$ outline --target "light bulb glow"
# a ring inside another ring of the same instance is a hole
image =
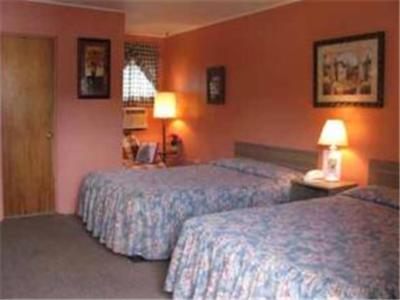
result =
[[[158,92],[155,98],[154,107],[154,118],[167,119],[176,117],[176,97],[174,93],[170,92]]]
[[[322,130],[318,143],[319,145],[332,146],[336,147],[337,146],[347,146],[348,144],[347,133],[345,125],[343,121],[341,120],[327,120]]]

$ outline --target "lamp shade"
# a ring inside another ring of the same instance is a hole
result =
[[[323,128],[319,139],[318,144],[323,145],[332,146],[330,145],[339,146],[347,146],[348,144],[346,128],[344,122],[341,120],[327,120]]]
[[[154,107],[154,117],[157,118],[163,119],[174,118],[176,115],[176,97],[174,93],[170,92],[158,92],[155,98]]]

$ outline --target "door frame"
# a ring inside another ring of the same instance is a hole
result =
[[[1,189],[0,200],[1,204],[0,221],[3,219],[22,218],[43,215],[51,215],[57,212],[57,196],[56,184],[57,164],[57,151],[58,137],[57,133],[58,129],[56,116],[58,112],[58,79],[57,75],[58,69],[58,37],[53,35],[3,31],[0,34],[0,68],[2,65],[2,56],[1,54],[2,40],[4,36],[46,39],[51,42],[53,50],[52,66],[53,80],[53,84],[52,88],[53,96],[51,114],[51,131],[53,132],[53,136],[51,140],[51,149],[50,153],[51,167],[52,165],[50,179],[52,183],[53,193],[53,210],[50,212],[29,214],[14,216],[5,216],[4,210],[5,208],[5,200],[4,195],[5,187],[3,178],[4,174],[3,151],[3,117],[2,105],[3,100],[2,91],[0,87],[0,161],[1,183],[0,181]]]

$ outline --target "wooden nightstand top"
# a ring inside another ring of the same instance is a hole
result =
[[[318,180],[311,182],[307,182],[302,179],[296,179],[291,182],[294,184],[296,184],[312,188],[324,190],[329,191],[334,191],[339,190],[337,191],[349,189],[357,186],[357,183],[349,181],[341,181],[331,182],[324,180]]]

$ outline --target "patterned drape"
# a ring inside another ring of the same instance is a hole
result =
[[[159,50],[157,46],[149,44],[137,43],[125,43],[125,50],[124,81],[124,102],[126,106],[136,105],[144,105],[153,104],[155,93],[157,89],[158,83]]]

